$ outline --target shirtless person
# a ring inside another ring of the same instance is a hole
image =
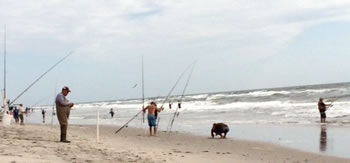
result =
[[[144,113],[147,109],[148,113],[148,116],[147,117],[149,125],[150,136],[156,136],[157,129],[156,122],[156,118],[155,113],[158,112],[162,111],[164,109],[163,107],[159,108],[157,108],[157,104],[155,102],[151,102],[147,107],[143,109]],[[154,127],[154,134],[152,134],[152,127]]]

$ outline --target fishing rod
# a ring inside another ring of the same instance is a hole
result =
[[[6,47],[6,23],[4,26],[4,82],[3,97],[3,105],[5,105],[6,101],[6,52],[7,54]]]
[[[144,108],[144,104],[145,100],[144,93],[144,59],[142,54],[142,111]],[[142,122],[143,124],[145,121],[145,117],[143,113]]]
[[[72,51],[69,53],[64,57],[56,63],[45,72],[38,78],[34,81],[22,92],[8,105],[14,104],[13,103],[27,91],[35,84],[43,77],[54,68],[68,57],[73,54],[73,51]]]
[[[128,125],[128,123],[129,123],[134,119],[142,112],[143,112],[144,106],[144,100],[145,102],[144,97],[144,63],[143,54],[142,57],[142,65],[141,63],[142,67],[142,88],[141,86],[142,90],[142,110],[139,112],[133,117],[125,124],[114,133],[116,134]],[[145,120],[144,113],[142,119],[142,123],[144,123]]]
[[[187,88],[193,72],[194,71],[195,63],[194,63],[192,67],[191,71],[188,76],[186,83],[181,96],[178,103],[178,106],[174,113],[173,117],[169,126],[168,127],[168,132],[171,132],[174,121],[179,112],[178,112],[180,108],[181,110],[181,103],[184,97],[185,93],[185,92]]]
[[[178,78],[176,82],[170,91],[167,96],[164,100],[161,106],[162,109],[163,106],[169,98],[171,94],[181,79],[187,71],[191,68],[193,64],[195,64],[195,62],[193,63],[191,63],[182,73],[179,78]]]
[[[171,94],[179,82],[183,76],[192,66],[193,65],[196,63],[194,62],[188,66],[182,73],[174,85],[171,90],[168,94],[168,95],[164,100],[160,108],[161,108],[165,109],[163,107],[166,102],[169,98]],[[156,119],[158,116],[157,125],[158,126],[159,126],[160,118],[159,119],[158,115],[156,111]]]
[[[174,85],[163,102],[161,107],[161,109],[169,97],[176,86],[182,77],[185,73],[190,68],[192,64],[188,66],[185,70],[180,76],[177,81],[176,81]],[[133,120],[137,117],[138,117],[138,115],[144,111],[143,109],[140,111],[135,115],[121,127],[114,133],[116,134],[124,128]]]
[[[338,96],[326,97],[322,99],[328,99],[337,100],[343,98],[347,98],[348,97],[349,99],[350,95],[350,94],[346,94]]]

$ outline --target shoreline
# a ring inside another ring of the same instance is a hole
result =
[[[313,162],[317,163],[322,162],[350,162],[350,158],[343,158],[312,153],[289,148],[271,143],[241,140],[235,138],[225,139],[212,139],[208,137],[195,135],[187,133],[178,133],[174,132],[170,134],[160,131],[157,137],[153,137],[148,136],[148,129],[126,128],[116,135],[114,133],[118,126],[100,125],[100,135],[99,144],[96,143],[96,126],[92,125],[70,125],[68,129],[68,138],[73,143],[67,144],[58,142],[59,138],[59,126],[32,124],[28,124],[24,126],[12,125],[8,127],[1,127],[1,134],[0,143],[1,149],[7,149],[0,151],[0,158],[6,162],[16,161],[21,162],[114,162],[196,162],[200,163],[205,162],[245,162],[249,163],[268,162]]]
[[[324,155],[349,158],[350,153],[347,149],[350,144],[346,138],[350,136],[349,130],[349,126],[337,126],[332,123],[326,124],[316,124],[306,124],[302,125],[296,124],[230,124],[230,131],[228,134],[228,139],[253,141],[269,143],[280,146],[317,154]],[[174,125],[173,130],[180,133],[198,136],[203,136],[205,137],[210,136],[210,128],[204,127],[202,126],[211,126],[207,124],[187,124],[187,126],[177,124],[179,125]],[[113,119],[101,119],[100,125],[110,126],[118,128],[118,125],[122,125],[125,120],[118,117]],[[88,125],[96,127],[96,119],[88,119],[83,121],[80,119],[73,119],[70,120],[70,124],[79,125]],[[35,124],[43,124],[39,119],[41,118],[39,113],[35,113],[28,116],[27,122],[31,122]],[[129,127],[134,127],[138,129],[145,128],[147,124],[140,124],[137,120],[129,124]],[[158,129],[160,130],[167,130],[166,127],[161,125]],[[72,116],[82,114],[73,112]],[[57,119],[54,119],[54,124],[58,125]],[[48,117],[47,122],[51,121],[50,117]],[[325,131],[322,126],[326,126]]]

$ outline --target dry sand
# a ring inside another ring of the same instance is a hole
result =
[[[160,132],[158,137],[150,137],[147,130],[127,128],[116,134],[113,133],[119,127],[107,126],[100,126],[100,143],[96,144],[96,127],[92,126],[70,125],[68,131],[68,138],[73,143],[67,144],[58,142],[59,138],[59,126],[39,125],[29,125],[21,126],[14,125],[6,127],[0,127],[0,162],[144,162],[148,162],[209,163],[219,162],[226,163],[338,163],[349,163],[350,159],[340,158],[315,154],[282,147],[267,143],[255,142],[232,139],[211,139],[207,137],[176,133],[169,134]]]

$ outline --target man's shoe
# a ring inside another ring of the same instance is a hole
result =
[[[72,141],[64,140],[59,142],[66,143],[70,143]]]

